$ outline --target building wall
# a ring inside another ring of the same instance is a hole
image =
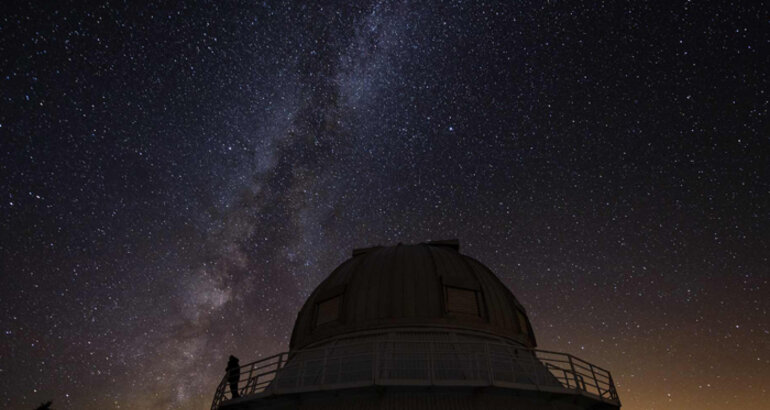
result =
[[[538,392],[532,393],[512,391],[508,389],[488,388],[423,388],[389,387],[387,388],[361,389],[332,392],[305,393],[289,397],[266,398],[243,404],[223,407],[222,410],[406,410],[581,410],[587,409],[604,410],[619,409],[581,396],[561,396]]]

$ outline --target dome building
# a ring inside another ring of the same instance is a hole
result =
[[[608,371],[568,354],[538,350],[534,333],[524,308],[506,286],[483,264],[459,252],[459,243],[455,240],[358,249],[316,288],[299,312],[294,327],[288,352],[241,366],[235,398],[226,374],[215,393],[212,410],[304,409],[540,409],[563,410],[590,409],[619,409],[620,404],[611,375]]]

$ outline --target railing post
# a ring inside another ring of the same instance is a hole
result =
[[[570,379],[568,375],[568,373],[566,369],[562,369],[564,380],[567,385],[568,388],[572,388],[571,384],[570,383]]]
[[[570,367],[571,372],[575,383],[575,386],[576,390],[579,390],[579,384],[577,378],[577,374],[576,374],[574,365],[572,355],[568,355],[568,359]]]
[[[223,400],[225,394],[227,381],[227,376],[225,375],[222,379],[219,385],[215,394],[215,398],[212,404],[212,410],[218,409],[220,404]]]
[[[595,386],[597,390],[599,396],[602,397],[601,389],[599,386],[599,382],[597,378],[595,373],[593,364],[589,363],[589,368],[590,368],[594,383]]]
[[[609,374],[609,382],[610,392],[611,398],[617,400],[617,394],[613,379],[612,378],[611,374]]]
[[[252,381],[252,379],[254,371],[255,363],[252,363],[250,366],[249,373],[243,393],[244,395],[253,393],[253,391],[248,391],[248,390],[251,385],[252,389],[255,384],[256,384],[256,380]]]

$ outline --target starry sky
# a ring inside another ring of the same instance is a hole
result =
[[[351,2],[196,2],[2,2],[0,17],[0,408],[26,409],[52,399],[55,409],[207,409],[231,352],[245,362],[286,350],[296,312],[316,285],[358,247],[459,238],[462,252],[479,259],[499,275],[528,310],[540,347],[572,353],[612,371],[625,409],[762,409],[770,399],[770,184],[767,74],[770,12],[765,1],[553,1]]]

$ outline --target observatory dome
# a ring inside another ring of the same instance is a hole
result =
[[[409,245],[381,246],[354,250],[352,257],[341,264],[313,291],[297,315],[289,350],[236,367],[228,367],[215,392],[211,410],[359,410],[363,409],[488,410],[526,409],[537,410],[617,410],[621,406],[610,372],[569,354],[535,349],[536,342],[525,310],[506,286],[482,263],[460,253],[458,241],[450,240]]]
[[[445,330],[449,329],[458,334],[468,333],[503,340],[531,348],[537,345],[525,310],[512,293],[486,266],[474,259],[460,253],[458,241],[452,240],[409,245],[383,246],[354,250],[352,257],[341,264],[315,289],[298,314],[290,343],[290,350],[303,349],[353,335],[390,331],[404,332],[411,328]]]

